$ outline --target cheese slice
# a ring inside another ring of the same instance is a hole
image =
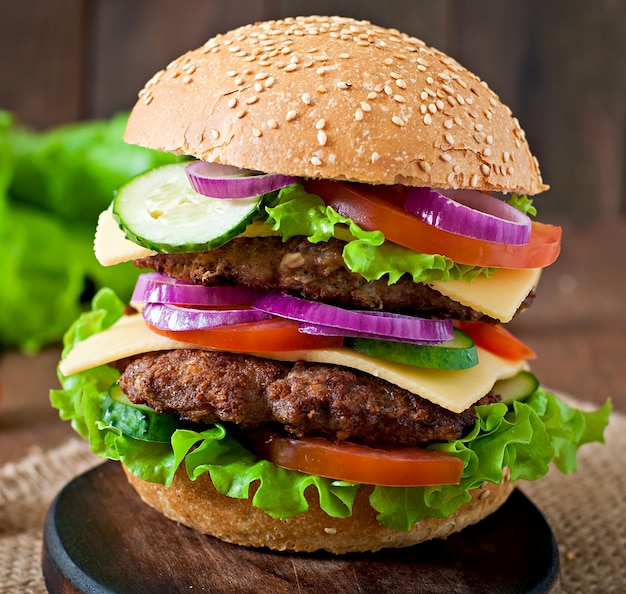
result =
[[[513,317],[530,292],[538,285],[542,269],[497,269],[491,277],[480,276],[470,282],[460,280],[443,282],[444,281],[433,281],[428,283],[431,287],[446,296],[458,302],[504,323],[509,322]]]
[[[260,353],[250,353],[257,356],[286,361],[302,360],[312,362],[339,365],[358,370],[387,381],[418,395],[453,412],[460,413],[486,395],[497,380],[510,378],[528,366],[523,360],[513,361],[504,359],[478,347],[479,364],[472,368],[456,371],[429,369],[391,362],[365,355],[348,348],[342,348]],[[198,346],[184,343],[157,335],[150,331],[139,314],[122,318],[108,329],[79,342],[61,363],[60,371],[66,376],[91,368],[143,353],[181,348],[202,349]]]
[[[138,245],[127,239],[114,218],[110,208],[101,213],[98,220],[94,241],[94,251],[96,258],[101,265],[106,266],[110,266],[124,262],[130,261],[156,254],[156,252]]]
[[[491,277],[480,276],[471,282],[461,281],[432,281],[427,284],[442,294],[464,305],[505,323],[511,320],[528,294],[537,286],[541,273],[541,269],[497,269]],[[108,266],[152,255],[156,253],[133,243],[125,238],[124,234],[115,221],[110,209],[100,214],[94,245],[96,257],[102,265]],[[264,236],[277,233],[271,231],[266,224],[249,225],[243,236]]]

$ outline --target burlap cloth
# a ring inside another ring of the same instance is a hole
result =
[[[519,486],[542,511],[552,527],[560,549],[562,593],[626,593],[626,455],[626,415],[615,414],[608,429],[606,446],[591,444],[580,450],[580,472],[568,477],[554,470],[545,478],[534,483],[525,483]],[[40,566],[43,521],[47,510],[56,493],[72,478],[99,463],[82,441],[74,439],[52,451],[35,452],[17,463],[12,463],[0,468],[0,594],[46,593]]]

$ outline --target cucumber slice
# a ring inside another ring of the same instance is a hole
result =
[[[148,406],[132,403],[117,384],[113,384],[102,406],[103,414],[103,419],[108,426],[115,427],[128,436],[138,440],[165,443],[170,442],[171,436],[178,427],[178,421],[175,417],[157,412]]]
[[[497,381],[493,388],[493,392],[501,397],[502,402],[508,403],[514,400],[522,400],[533,394],[539,386],[539,382],[535,375],[528,371],[521,371],[512,378]]]
[[[182,162],[153,169],[134,178],[119,189],[113,201],[113,215],[128,239],[141,246],[161,252],[176,253],[206,251],[220,246],[245,231],[247,225],[260,216],[262,209],[262,196],[232,200],[205,197],[192,189],[184,170],[188,163]]]
[[[344,338],[344,344],[367,355],[396,362],[427,368],[454,370],[466,369],[477,365],[478,361],[477,352],[474,343],[467,335],[455,328],[453,338],[438,345],[419,345],[385,340],[362,338]]]

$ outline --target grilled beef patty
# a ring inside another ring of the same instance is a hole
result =
[[[183,419],[199,423],[232,422],[243,428],[254,428],[264,424],[282,425],[286,432],[296,436],[311,435],[336,440],[348,440],[368,444],[390,444],[417,445],[436,440],[449,440],[458,438],[474,424],[474,406],[456,414],[383,380],[361,372],[338,366],[303,362],[281,362],[248,355],[189,349],[182,349],[141,355],[124,362],[120,385],[131,401],[147,404],[159,412],[174,414]],[[496,401],[497,397],[489,395],[477,403],[484,404]]]
[[[351,272],[345,267],[342,256],[343,242],[335,239],[315,244],[302,237],[294,237],[284,242],[278,237],[237,238],[209,252],[173,254],[160,254],[134,261],[139,268],[153,268],[176,279],[209,286],[241,284],[263,291],[278,290],[308,299],[348,307],[389,311],[414,315],[445,317],[471,321],[477,320],[494,321],[483,314],[452,300],[423,283],[415,283],[409,275],[403,275],[396,284],[389,285],[386,279],[368,281],[360,275]],[[527,307],[535,295],[531,294],[520,309]]]

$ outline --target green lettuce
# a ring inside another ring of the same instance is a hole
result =
[[[480,275],[492,275],[492,269],[458,264],[443,255],[420,253],[387,241],[381,231],[365,231],[350,219],[342,216],[329,206],[318,196],[308,193],[301,184],[296,183],[281,190],[266,208],[268,216],[267,222],[273,230],[282,232],[283,241],[295,236],[305,236],[313,243],[324,242],[334,237],[349,238],[343,249],[343,258],[349,270],[359,274],[369,281],[378,280],[386,276],[389,284],[395,283],[406,273],[416,282],[461,280],[470,281]]]
[[[178,468],[182,467],[193,481],[207,472],[218,491],[234,498],[248,498],[251,484],[259,485],[251,502],[274,518],[287,518],[306,511],[308,507],[304,492],[311,484],[318,491],[321,508],[332,517],[349,517],[359,485],[327,479],[278,468],[248,451],[219,424],[208,426],[202,430],[176,429],[169,444],[143,442],[125,435],[102,420],[102,405],[109,388],[119,378],[119,372],[109,366],[102,366],[66,377],[59,373],[62,389],[51,391],[51,401],[62,419],[70,421],[75,431],[88,441],[93,451],[101,457],[122,461],[133,474],[147,481],[170,485]],[[486,482],[499,483],[503,477],[503,468],[509,468],[512,480],[536,480],[547,473],[552,462],[564,473],[576,471],[576,452],[581,445],[593,441],[602,442],[611,409],[609,401],[596,412],[584,412],[571,407],[551,393],[540,388],[524,402],[516,401],[509,405],[499,403],[476,407],[476,421],[472,430],[461,439],[429,445],[430,449],[444,451],[463,460],[464,468],[460,484],[431,487],[372,487],[369,500],[381,524],[399,530],[409,530],[414,523],[426,517],[441,518],[450,515],[461,505],[470,500],[470,490]],[[124,314],[124,303],[108,288],[94,296],[92,310],[81,315],[65,334],[63,357],[79,342],[108,327]]]
[[[126,144],[122,139],[128,113],[120,113],[109,120],[80,122],[40,132],[28,129],[18,123],[10,112],[0,110],[0,248],[4,255],[2,291],[0,295],[0,348],[17,347],[28,352],[35,352],[44,346],[61,340],[64,331],[88,305],[93,294],[101,287],[110,286],[121,295],[130,297],[138,272],[130,262],[106,269],[98,264],[93,253],[93,235],[97,217],[110,203],[117,188],[134,176],[148,169],[176,160],[175,156]]]

